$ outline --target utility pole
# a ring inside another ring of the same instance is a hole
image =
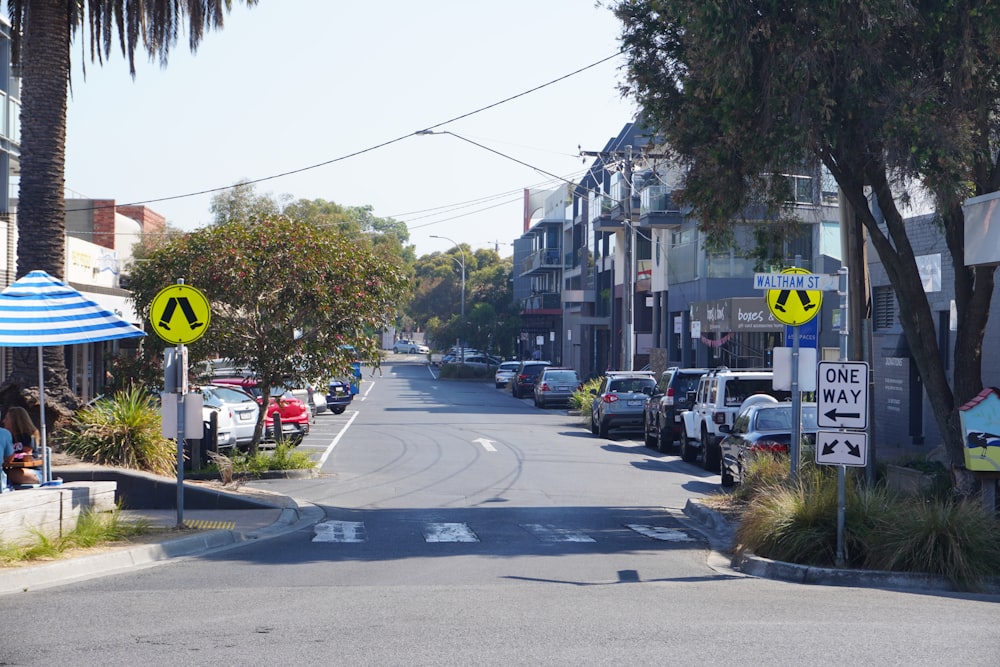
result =
[[[634,255],[635,239],[632,204],[634,195],[634,170],[633,145],[625,145],[624,150],[604,151],[580,151],[581,156],[600,157],[606,170],[609,163],[619,162],[625,183],[625,199],[620,203],[622,207],[624,231],[624,259],[622,325],[622,370],[634,371],[634,309],[636,268]],[[666,158],[667,154],[642,154],[646,158]]]

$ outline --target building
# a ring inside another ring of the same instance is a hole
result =
[[[525,233],[513,243],[513,294],[522,318],[522,325],[517,344],[517,357],[523,359],[537,358],[549,360],[556,364],[564,364],[562,331],[563,327],[562,281],[564,261],[562,254],[562,234],[572,206],[571,185],[565,184],[552,190],[538,191],[525,191]],[[542,218],[532,224],[531,219],[540,208],[543,212]]]

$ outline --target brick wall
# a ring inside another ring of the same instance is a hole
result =
[[[115,249],[115,209],[114,200],[102,200],[96,199],[92,201],[93,229],[92,242],[98,245],[111,249]]]
[[[144,206],[117,206],[117,212],[138,222],[142,225],[143,234],[157,234],[162,233],[165,229],[165,217]]]

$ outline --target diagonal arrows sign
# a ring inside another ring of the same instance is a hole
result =
[[[867,465],[868,445],[867,433],[849,431],[818,431],[816,438],[816,464],[839,465],[862,467]]]

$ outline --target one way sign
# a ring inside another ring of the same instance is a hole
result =
[[[817,398],[817,423],[820,428],[834,428],[866,430],[868,421],[868,402],[869,368],[867,362],[835,362],[825,361],[818,364]]]
[[[817,464],[854,466],[863,467],[867,465],[868,445],[867,434],[863,432],[833,431],[818,431],[816,438],[815,458]]]

